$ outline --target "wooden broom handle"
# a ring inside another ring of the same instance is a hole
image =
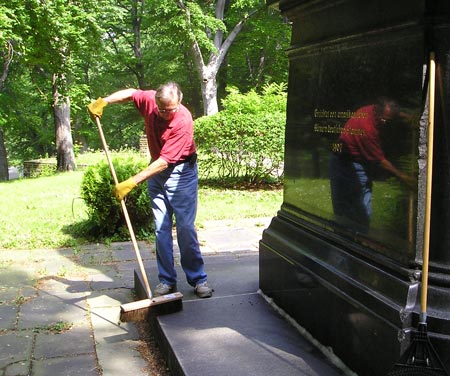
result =
[[[430,229],[431,217],[431,207],[432,185],[433,161],[434,124],[435,94],[435,56],[434,52],[430,52],[429,93],[429,103],[428,126],[427,159],[426,197],[425,208],[424,238],[423,245],[423,259],[422,276],[421,299],[421,322],[426,323],[427,300],[428,280],[429,258]]]
[[[124,200],[120,200],[121,204],[123,213],[130,235],[130,236],[136,256],[145,287],[147,291],[148,298],[152,300],[152,294],[145,270],[140,252],[138,246],[131,222],[126,205]],[[109,166],[115,185],[119,184],[117,177],[110,155],[108,149],[107,145],[99,118],[95,117],[96,122],[103,147]]]

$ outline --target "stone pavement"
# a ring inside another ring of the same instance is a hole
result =
[[[136,267],[135,255],[130,243],[100,244],[85,246],[79,249],[41,250],[0,250],[0,376],[31,375],[35,376],[58,375],[147,375],[145,361],[139,353],[140,337],[136,326],[131,323],[119,323],[119,305],[133,300],[130,290],[134,285],[133,271]],[[267,227],[268,219],[245,220],[239,225],[229,221],[208,223],[198,232],[204,255],[221,252],[256,251],[263,228]],[[140,242],[139,246],[147,269],[154,272],[155,259],[150,245]],[[149,276],[152,286],[156,285],[155,272]]]
[[[148,375],[148,364],[137,348],[143,343],[137,327],[134,323],[119,323],[119,305],[134,300],[131,291],[134,285],[135,256],[130,242],[108,244],[95,244],[73,249],[45,250],[0,250],[0,376],[44,376],[101,375],[108,376],[131,375],[135,376]],[[238,266],[240,257],[251,255],[251,269],[257,271],[257,251],[262,232],[270,223],[270,218],[249,220],[208,222],[199,230],[199,238],[207,266],[211,265],[210,281],[214,285],[231,264]],[[203,300],[196,299],[192,289],[184,282],[180,272],[179,290],[184,294],[184,307],[181,314],[186,315],[207,300],[213,302],[215,298]],[[154,252],[150,244],[140,242],[139,245],[152,287],[157,284]],[[228,284],[227,294],[246,287],[252,293],[248,296],[240,294],[236,299],[245,300],[250,304],[261,308],[261,297],[254,294],[257,287],[257,273],[251,281],[245,286]],[[331,373],[301,373],[311,375],[342,375],[322,359],[311,355],[316,351],[306,346],[309,359],[314,358],[314,367],[324,365]],[[216,373],[200,372],[198,364],[191,375],[212,375]],[[289,338],[292,330],[284,321],[283,334]],[[181,316],[178,324],[167,327],[178,328],[187,316]],[[232,340],[231,331],[224,333],[224,340]],[[166,333],[165,340],[170,342],[170,333]],[[166,315],[168,321],[174,315]],[[262,321],[260,326],[269,324]],[[259,348],[254,342],[252,347]],[[186,328],[196,334],[195,330]]]
[[[123,260],[133,260],[126,244],[114,244],[110,247],[99,245],[84,247],[81,251],[67,250],[0,251],[0,291],[1,295],[0,314],[0,376],[31,375],[41,376],[58,375],[126,375],[131,369],[135,375],[145,375],[145,363],[137,350],[139,335],[134,324],[118,324],[118,306],[124,301],[130,301],[130,287],[133,283],[133,264]]]

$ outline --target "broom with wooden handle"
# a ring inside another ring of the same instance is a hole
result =
[[[136,239],[126,205],[124,199],[120,200],[123,213],[130,236],[138,263],[140,272],[144,286],[147,295],[147,299],[137,301],[121,305],[120,320],[124,322],[145,320],[151,314],[156,315],[176,312],[182,310],[182,294],[178,292],[157,297],[153,297],[150,286]],[[115,185],[119,184],[117,177],[110,155],[99,117],[95,116],[95,120],[103,147]]]
[[[428,280],[429,254],[430,225],[431,221],[431,201],[433,158],[434,124],[435,84],[435,57],[434,52],[430,53],[429,74],[429,118],[428,125],[427,156],[427,168],[426,191],[424,234],[422,276],[421,284],[420,307],[420,314],[417,332],[414,335],[413,341],[400,360],[386,376],[449,376],[448,373],[429,340],[427,329],[427,302]]]

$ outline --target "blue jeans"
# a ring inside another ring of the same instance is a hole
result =
[[[372,179],[370,175],[369,167],[363,164],[353,161],[348,157],[346,158],[332,154],[330,161],[330,174],[331,192],[333,208],[337,221],[344,225],[365,233],[368,232],[372,213]]]
[[[172,228],[173,224],[173,216],[175,216],[176,223],[177,239],[181,257],[181,264],[186,276],[187,282],[192,286],[207,280],[207,276],[203,269],[204,262],[200,250],[194,222],[196,217],[198,188],[198,171],[197,164],[192,166],[187,162],[174,167],[170,167],[148,180],[148,190],[151,201],[155,225],[157,263],[159,274],[159,281],[172,286],[177,283],[177,274],[174,263]]]

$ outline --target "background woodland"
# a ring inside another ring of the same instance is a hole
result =
[[[183,103],[192,111],[195,118],[217,114],[230,91],[248,92],[253,91],[262,93],[267,85],[273,83],[282,85],[287,82],[287,58],[285,53],[290,37],[290,25],[275,11],[259,0],[220,0],[214,1],[150,0],[0,0],[0,180],[8,180],[8,166],[20,166],[24,160],[45,157],[56,157],[58,171],[76,170],[75,155],[84,151],[100,149],[97,131],[86,110],[86,105],[92,100],[123,88],[131,87],[145,89],[155,88],[168,80],[178,81],[184,93]],[[126,105],[108,107],[102,119],[110,149],[136,148],[143,131],[143,124],[137,112]]]

